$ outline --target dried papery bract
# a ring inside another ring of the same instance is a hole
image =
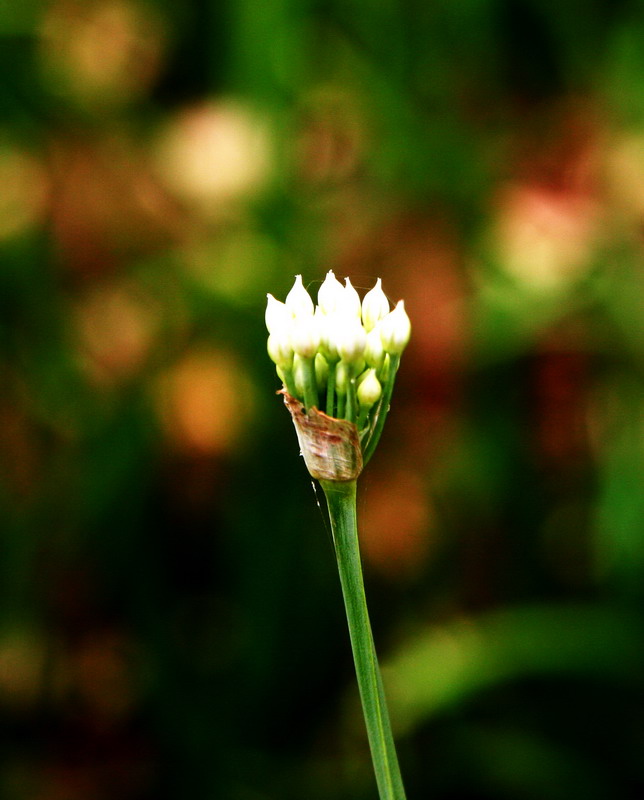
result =
[[[321,481],[336,481],[340,482],[356,480],[362,471],[363,461],[357,427],[353,423],[331,417],[314,408],[307,412],[302,404],[283,390],[285,404],[291,414],[304,460],[311,476]]]

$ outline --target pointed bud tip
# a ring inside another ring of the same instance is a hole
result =
[[[346,277],[339,310],[344,314],[357,317],[359,319],[361,315],[361,301],[358,293],[351,283],[350,278]]]
[[[369,369],[364,378],[357,388],[357,394],[359,402],[362,406],[371,407],[379,400],[382,393],[382,387],[376,375],[376,369]]]
[[[378,278],[374,287],[367,292],[362,302],[362,319],[366,329],[369,332],[375,327],[377,323],[389,313],[390,308],[388,299],[382,289],[380,277]]]
[[[411,333],[411,323],[404,307],[404,301],[400,300],[392,311],[383,318],[380,324],[380,330],[382,343],[384,348],[387,353],[396,354],[400,355],[408,343]]]
[[[314,305],[312,300],[302,281],[302,274],[295,275],[294,283],[286,298],[285,304],[295,316],[303,314],[313,314],[314,310]]]

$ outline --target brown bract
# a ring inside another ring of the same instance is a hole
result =
[[[363,462],[357,427],[354,423],[331,417],[314,407],[307,412],[302,404],[282,389],[285,404],[291,414],[304,460],[311,476],[321,481],[349,481],[357,479],[362,470]]]

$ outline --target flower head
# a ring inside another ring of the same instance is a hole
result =
[[[328,449],[329,472],[325,480],[347,480],[346,471],[337,472],[338,455],[333,448],[357,447],[361,451],[348,459],[359,471],[377,443],[387,413],[400,356],[410,338],[411,326],[402,299],[391,312],[379,278],[363,300],[346,277],[344,287],[330,270],[319,288],[316,307],[298,274],[284,304],[269,294],[267,298],[266,323],[269,332],[268,351],[285,386],[287,405],[293,417],[308,468],[315,461],[315,477],[320,477],[321,453]],[[316,437],[322,436],[321,430],[326,438],[324,442],[317,441],[315,454],[307,453]],[[348,455],[345,451],[341,460],[346,464]]]

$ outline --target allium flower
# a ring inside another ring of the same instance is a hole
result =
[[[362,300],[347,277],[344,287],[330,271],[319,289],[316,308],[299,275],[283,304],[269,294],[265,318],[269,333],[267,350],[284,385],[282,394],[295,426],[302,454],[311,477],[318,479],[326,497],[361,699],[380,800],[405,800],[405,792],[400,772],[365,598],[358,541],[356,503],[357,479],[378,443],[390,403],[401,354],[410,338],[411,326],[402,300],[391,310],[379,280]]]
[[[268,351],[284,384],[285,399],[292,414],[306,463],[312,475],[325,480],[347,480],[355,478],[377,444],[388,409],[401,354],[409,340],[411,325],[401,300],[392,311],[379,279],[362,300],[347,277],[343,286],[330,270],[318,291],[318,303],[316,307],[298,274],[284,304],[268,294],[266,321],[269,332]],[[334,446],[351,466],[352,472],[339,468],[340,458]],[[321,446],[321,426],[325,428],[325,445]],[[317,448],[322,458],[313,457],[312,452]],[[339,419],[350,424],[337,427]],[[349,448],[357,448],[358,452],[348,453]],[[329,469],[323,464],[326,457]],[[335,433],[341,433],[339,442]]]

